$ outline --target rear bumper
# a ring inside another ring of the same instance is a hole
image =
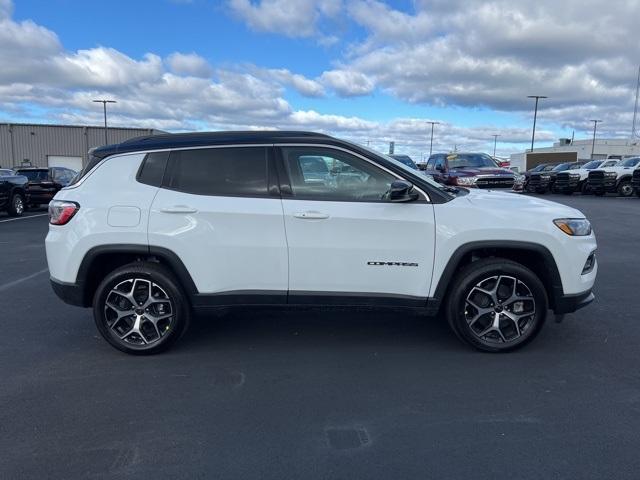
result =
[[[588,305],[595,300],[595,295],[593,294],[591,289],[577,294],[566,295],[556,298],[554,312],[556,314],[563,314],[572,313]]]
[[[68,283],[60,281],[51,277],[50,282],[53,290],[59,298],[68,304],[83,307],[90,307],[86,303],[84,296],[84,290],[83,286],[75,283]]]

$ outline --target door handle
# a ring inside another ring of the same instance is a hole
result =
[[[160,211],[164,213],[174,213],[179,214],[196,213],[197,209],[194,208],[189,206],[183,205],[176,205],[174,206],[161,208]]]
[[[301,212],[295,213],[292,215],[296,218],[305,219],[327,219],[329,218],[329,214],[324,213],[315,211],[305,211],[307,212]]]

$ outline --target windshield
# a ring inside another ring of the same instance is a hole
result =
[[[13,175],[13,171],[8,169],[0,169],[0,176],[11,176]]]
[[[413,169],[417,169],[416,165],[411,158],[407,155],[392,155],[391,157],[411,168]]]
[[[582,167],[585,169],[593,169],[599,167],[602,163],[602,161],[592,161],[587,163]]]
[[[460,154],[454,153],[447,156],[448,164],[450,169],[463,168],[467,168],[498,167],[497,163],[493,159],[493,158],[486,154]]]
[[[570,164],[560,164],[553,168],[553,171],[559,172],[560,171],[568,170],[570,166]]]
[[[44,169],[45,170],[17,170],[17,173],[26,177],[31,182],[39,182],[48,180],[48,170]]]
[[[630,158],[625,160],[620,163],[620,166],[625,167],[635,167],[640,161],[640,157],[636,157],[634,158]]]

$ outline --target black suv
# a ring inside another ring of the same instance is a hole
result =
[[[640,169],[636,169],[633,174],[631,184],[637,196],[640,197]]]
[[[41,204],[48,204],[59,190],[69,184],[75,176],[76,172],[70,169],[62,167],[17,167],[15,170],[17,174],[28,178],[28,189],[30,196],[29,205],[35,207]]]
[[[27,189],[27,178],[21,175],[17,175],[10,169],[4,169],[0,168],[0,211],[7,211],[10,216],[20,216],[24,211],[25,206],[29,200]]]

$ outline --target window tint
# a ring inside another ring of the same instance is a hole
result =
[[[239,147],[237,148],[217,148],[179,151],[172,152],[169,162],[169,170],[162,184],[169,188],[189,193],[204,195],[235,196],[266,196],[268,192],[267,153],[265,147]]]
[[[443,169],[447,168],[446,167],[446,159],[444,155],[440,156],[438,156],[435,161],[434,168],[437,169],[441,167]]]
[[[332,149],[308,147],[291,147],[282,149],[285,164],[291,183],[293,197],[331,201],[383,201],[395,177],[364,160],[349,154]]]
[[[49,176],[49,172],[46,168],[42,170],[17,170],[17,173],[26,177],[31,182],[41,182],[50,180]]]
[[[163,177],[165,170],[167,161],[169,156],[169,152],[155,152],[147,154],[138,175],[138,181],[145,184],[158,187],[161,186]]]

